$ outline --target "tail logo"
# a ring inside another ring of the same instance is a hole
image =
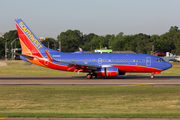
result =
[[[19,25],[20,27],[26,35],[33,43],[38,49],[43,47],[41,45],[31,32],[22,21],[21,23],[20,21]]]

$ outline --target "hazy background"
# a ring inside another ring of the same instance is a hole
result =
[[[156,34],[160,35],[163,34],[169,30],[171,26],[176,26],[180,27],[180,0],[0,0],[0,13],[1,11],[0,20],[0,32],[7,32],[10,30],[15,30],[15,24],[14,19],[19,18],[23,19],[24,21],[37,37],[52,37],[56,39],[59,34],[69,29],[75,29],[79,30],[85,34],[94,33],[98,35],[115,34],[115,35],[122,31],[126,35],[142,33],[149,35]]]

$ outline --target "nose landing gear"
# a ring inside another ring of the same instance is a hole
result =
[[[155,78],[154,77],[154,75],[151,75],[151,79]]]
[[[159,71],[157,72],[152,72],[151,75],[152,80],[153,79],[155,74],[160,74],[162,72]]]

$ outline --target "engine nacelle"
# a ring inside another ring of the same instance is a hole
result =
[[[97,76],[118,76],[119,75],[119,71],[117,67],[106,67],[108,68],[104,67],[102,68],[98,68],[97,71]]]

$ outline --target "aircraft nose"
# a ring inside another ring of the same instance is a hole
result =
[[[165,64],[166,69],[168,69],[172,67],[172,64],[171,64],[167,62]]]

